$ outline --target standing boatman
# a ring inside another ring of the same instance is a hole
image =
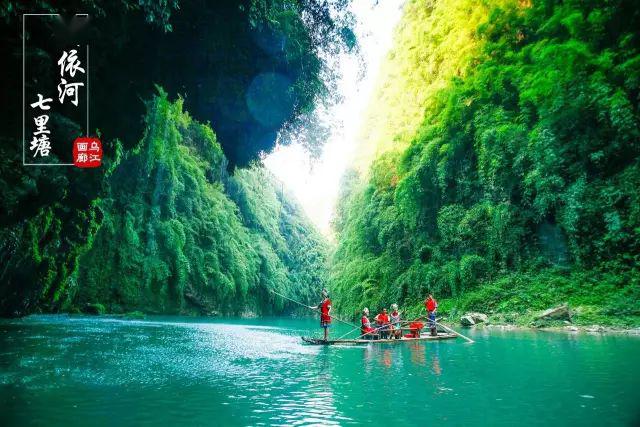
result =
[[[377,324],[377,329],[379,332],[381,338],[388,338],[390,331],[391,326],[389,317],[387,313],[387,309],[383,307],[379,314],[377,314],[374,318]]]
[[[324,330],[324,340],[327,341],[328,339],[328,329],[331,325],[331,317],[330,313],[332,308],[327,289],[323,289],[321,293],[323,298],[323,300],[316,306],[309,306],[309,308],[314,309],[319,309],[321,314],[320,319],[320,325]]]
[[[431,336],[437,336],[436,323],[436,313],[438,305],[436,300],[433,298],[432,294],[428,294],[428,298],[424,302],[427,313],[428,320]]]

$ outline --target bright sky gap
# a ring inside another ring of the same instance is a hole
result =
[[[352,11],[357,20],[355,31],[360,46],[364,69],[354,55],[343,54],[339,61],[339,81],[337,87],[342,100],[323,114],[323,120],[327,120],[331,127],[331,134],[324,146],[319,160],[312,159],[307,151],[300,144],[280,145],[263,160],[264,165],[279,178],[300,203],[311,220],[326,236],[331,236],[331,220],[338,194],[341,177],[351,162],[357,143],[357,138],[365,111],[366,106],[372,94],[381,62],[391,47],[394,28],[401,16],[402,1],[388,0],[381,2],[369,0],[361,0],[353,2]]]

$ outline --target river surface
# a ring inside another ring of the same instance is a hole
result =
[[[33,316],[20,320],[0,320],[0,424],[6,426],[40,425],[65,426],[191,425],[202,426],[370,424],[375,426],[446,425],[639,425],[640,421],[640,339],[636,337],[525,331],[466,331],[477,343],[468,345],[460,339],[438,342],[378,344],[356,347],[302,345],[300,335],[318,334],[317,320],[276,318],[215,320],[174,317],[153,317],[139,322],[93,317]],[[334,328],[334,336],[350,329]]]

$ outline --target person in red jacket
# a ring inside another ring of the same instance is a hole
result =
[[[436,301],[430,293],[424,303],[427,312],[427,316],[429,321],[429,325],[431,336],[437,336],[436,323],[436,313],[438,305]]]
[[[381,338],[388,338],[391,329],[390,320],[386,308],[383,308],[379,314],[375,316],[374,320],[375,320],[377,324],[377,328],[380,333]]]
[[[326,289],[322,289],[322,294],[323,300],[316,306],[311,306],[308,308],[315,309],[320,309],[320,325],[324,330],[324,340],[327,341],[328,339],[328,329],[331,325],[332,316],[330,315],[332,307],[328,292]]]

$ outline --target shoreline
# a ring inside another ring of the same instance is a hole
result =
[[[534,331],[564,333],[597,335],[617,335],[640,336],[640,327],[615,327],[595,324],[591,325],[575,325],[553,326],[547,326],[539,327],[510,324],[490,323],[482,323],[471,326],[462,326],[458,324],[457,327],[463,330],[484,329],[484,328],[511,331]]]
[[[609,326],[597,324],[585,325],[577,325],[573,324],[542,326],[531,326],[507,323],[493,322],[481,322],[471,326],[464,326],[457,322],[452,322],[445,320],[441,322],[448,327],[464,331],[467,330],[476,330],[489,329],[507,331],[534,331],[575,334],[640,336],[640,326],[627,327],[615,326]],[[10,320],[23,319],[32,316],[57,316],[98,318],[113,319],[128,321],[133,321],[146,320],[148,316],[173,316],[197,318],[198,317],[223,320],[227,316],[213,315],[205,315],[201,316],[169,314],[145,313],[139,311],[128,313],[106,313],[98,314],[66,312],[52,313],[33,313],[26,316],[16,317],[0,317],[3,320]],[[260,317],[253,313],[250,315],[230,316],[230,318],[243,319],[255,319]],[[267,316],[271,317],[296,318],[310,317],[312,316],[289,315],[284,316]]]

